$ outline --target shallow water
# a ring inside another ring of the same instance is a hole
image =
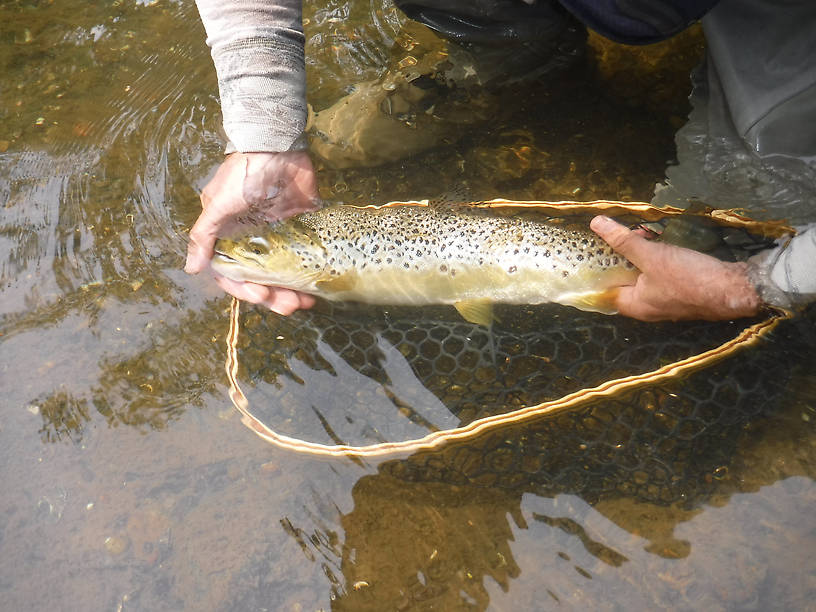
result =
[[[788,370],[788,380],[777,380],[772,405],[732,427],[715,465],[696,473],[691,496],[669,504],[648,500],[641,490],[600,490],[570,483],[580,461],[569,456],[549,479],[560,486],[477,484],[416,474],[389,463],[320,460],[277,450],[250,434],[228,403],[224,366],[228,300],[205,278],[182,273],[187,230],[198,214],[197,194],[221,159],[223,145],[215,79],[193,3],[117,1],[105,6],[91,3],[5,2],[0,27],[0,203],[0,380],[4,395],[0,427],[0,609],[264,610],[644,608],[809,609],[816,598],[814,538],[816,379],[812,309],[761,349]],[[592,40],[587,57],[557,80],[505,90],[490,125],[467,125],[443,147],[380,168],[336,170],[319,163],[322,197],[352,203],[434,196],[464,185],[473,198],[649,199],[675,156],[674,135],[687,113],[688,73],[699,57],[699,39],[688,37],[638,63],[624,50]],[[359,81],[378,78],[402,23],[396,13],[375,3],[312,2],[307,6],[311,99],[316,109],[325,108]],[[408,377],[401,388],[419,403],[429,396]],[[753,364],[748,353],[729,365],[734,373]]]

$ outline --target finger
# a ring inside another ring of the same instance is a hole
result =
[[[216,240],[219,227],[210,217],[206,212],[203,212],[190,230],[187,254],[187,259],[185,265],[185,272],[192,274],[199,273],[207,267],[213,255],[213,248]]]
[[[200,245],[191,238],[187,246],[187,256],[184,268],[184,271],[189,274],[197,274],[206,268],[212,255],[212,250]]]
[[[309,308],[314,305],[314,298],[306,294],[286,289],[269,287],[269,297],[261,303],[272,311],[282,315],[288,315],[300,309]]]
[[[593,218],[589,227],[594,231],[618,253],[623,256],[643,272],[648,267],[653,258],[655,247],[660,246],[650,242],[643,237],[608,217],[603,215]]]
[[[269,299],[270,288],[259,284],[247,282],[237,281],[215,274],[215,278],[216,282],[224,291],[237,298],[255,304],[262,304]]]
[[[635,286],[624,286],[619,289],[616,301],[616,306],[619,314],[639,320],[649,322],[654,322],[667,319],[668,317],[640,298]]]
[[[262,305],[281,315],[288,315],[299,309],[311,308],[315,302],[314,296],[283,288],[271,287],[249,282],[235,281],[216,274],[216,282],[224,291],[237,298],[255,304]]]

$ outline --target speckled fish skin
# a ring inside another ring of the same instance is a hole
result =
[[[339,205],[300,215],[233,240],[219,239],[212,268],[228,278],[291,288],[332,300],[353,300],[376,304],[405,305],[448,304],[480,300],[497,303],[528,304],[555,302],[601,312],[614,313],[607,289],[633,282],[638,270],[589,230],[572,229],[557,223],[543,223],[524,218],[503,216],[464,206],[432,206],[404,205],[368,208]]]

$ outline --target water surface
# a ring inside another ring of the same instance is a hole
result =
[[[411,471],[409,464],[320,460],[274,449],[244,429],[228,401],[223,367],[228,301],[205,276],[191,278],[182,272],[187,230],[199,213],[197,195],[223,156],[215,76],[193,2],[118,0],[105,6],[81,2],[5,2],[0,10],[0,120],[0,379],[3,395],[0,423],[0,609],[228,610],[535,609],[563,608],[808,609],[814,600],[814,402],[816,398],[812,310],[762,348],[787,371],[785,380],[756,377],[768,400],[734,426],[722,415],[701,424],[723,426],[729,445],[717,450],[720,462],[696,473],[693,495],[667,503],[637,485],[613,491],[579,483],[580,459],[569,455],[547,479],[519,481],[512,472],[487,484],[440,477],[438,471]],[[493,122],[465,125],[432,150],[379,168],[333,169],[318,159],[322,197],[352,203],[434,196],[464,185],[475,198],[649,199],[676,156],[674,136],[688,114],[689,70],[700,58],[699,34],[648,52],[647,60],[593,38],[585,57],[557,79],[504,89],[492,98]],[[405,58],[392,50],[404,22],[391,7],[372,2],[311,2],[307,5],[310,99],[318,111]],[[730,376],[757,364],[747,355],[728,365]],[[403,388],[422,402],[429,394],[406,378]],[[563,430],[557,423],[546,429],[555,440]]]

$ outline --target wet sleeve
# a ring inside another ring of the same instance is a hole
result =
[[[787,242],[753,257],[749,261],[749,275],[763,301],[772,305],[784,307],[798,306],[816,300],[816,223],[800,230],[798,234]]]
[[[306,120],[304,44],[301,0],[196,0],[216,69],[225,131],[229,140],[226,152],[278,152],[298,148]]]

